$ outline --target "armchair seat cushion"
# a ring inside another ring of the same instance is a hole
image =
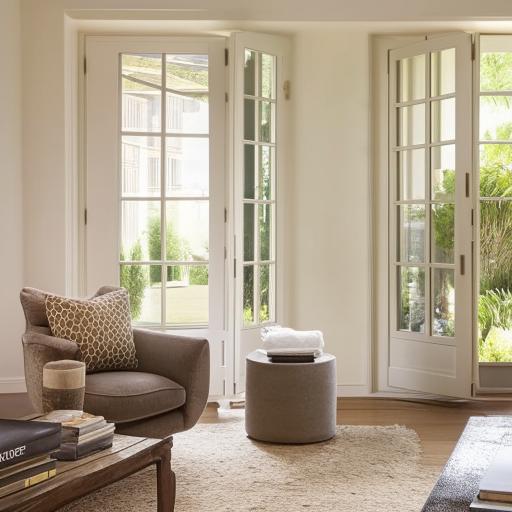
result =
[[[186,398],[185,388],[166,377],[150,373],[133,371],[114,371],[89,374],[86,377],[86,384],[84,410],[90,413],[103,416],[108,420],[117,423],[130,422],[158,415],[178,408],[185,404]]]

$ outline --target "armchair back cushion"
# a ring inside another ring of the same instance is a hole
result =
[[[35,327],[40,327],[49,328],[49,324],[47,316],[45,303],[48,293],[38,289],[29,287],[25,287],[21,290],[20,299],[26,319],[27,329]],[[102,286],[93,297],[98,297],[113,291],[121,290],[121,288],[112,286]]]
[[[47,317],[53,336],[75,342],[79,348],[81,361],[85,362],[88,372],[114,370],[134,369],[138,365],[133,338],[128,294],[126,290],[121,289],[90,299],[69,299],[64,297],[48,294],[45,300]]]

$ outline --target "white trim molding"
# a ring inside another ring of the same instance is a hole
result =
[[[27,391],[24,376],[20,376],[17,377],[0,378],[0,394],[15,393],[24,393]]]

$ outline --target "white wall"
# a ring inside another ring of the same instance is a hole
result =
[[[0,267],[2,271],[0,291],[0,390],[4,392],[16,392],[24,389],[21,338],[24,328],[24,320],[18,297],[23,283],[23,255],[22,250],[23,230],[22,215],[23,211],[22,194],[22,163],[21,142],[22,138],[21,67],[21,45],[20,0],[1,0],[0,5],[0,60],[1,64],[0,79],[0,175],[1,179],[0,224],[0,239],[2,244],[0,252]]]
[[[368,163],[369,153],[368,120],[368,33],[364,30],[338,30],[300,31],[295,38],[292,89],[294,108],[294,162],[292,166],[290,196],[292,201],[291,226],[292,232],[290,293],[292,322],[297,328],[320,329],[324,332],[327,350],[337,356],[338,385],[358,386],[367,390],[370,303],[369,286],[369,208]]]
[[[63,11],[56,8],[59,2],[27,2],[22,0],[23,80],[23,143],[24,203],[27,207],[26,212],[24,236],[24,277],[26,285],[60,293],[65,293],[66,247],[65,239],[66,231],[65,204],[66,194],[65,133],[64,26]]]

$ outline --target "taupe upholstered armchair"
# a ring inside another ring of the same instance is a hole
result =
[[[100,415],[116,423],[116,431],[120,433],[153,437],[162,437],[186,430],[194,426],[205,407],[209,391],[209,345],[207,340],[172,335],[165,333],[134,328],[133,332],[139,366],[134,371],[110,371],[88,374],[86,379],[84,411]],[[78,359],[79,351],[76,343],[52,336],[47,318],[45,304],[46,293],[32,288],[23,288],[20,297],[26,320],[26,330],[22,338],[24,353],[25,375],[28,394],[36,411],[42,411],[42,372],[44,364],[50,361],[66,359]],[[105,286],[99,289],[95,296],[102,295],[119,288]]]

